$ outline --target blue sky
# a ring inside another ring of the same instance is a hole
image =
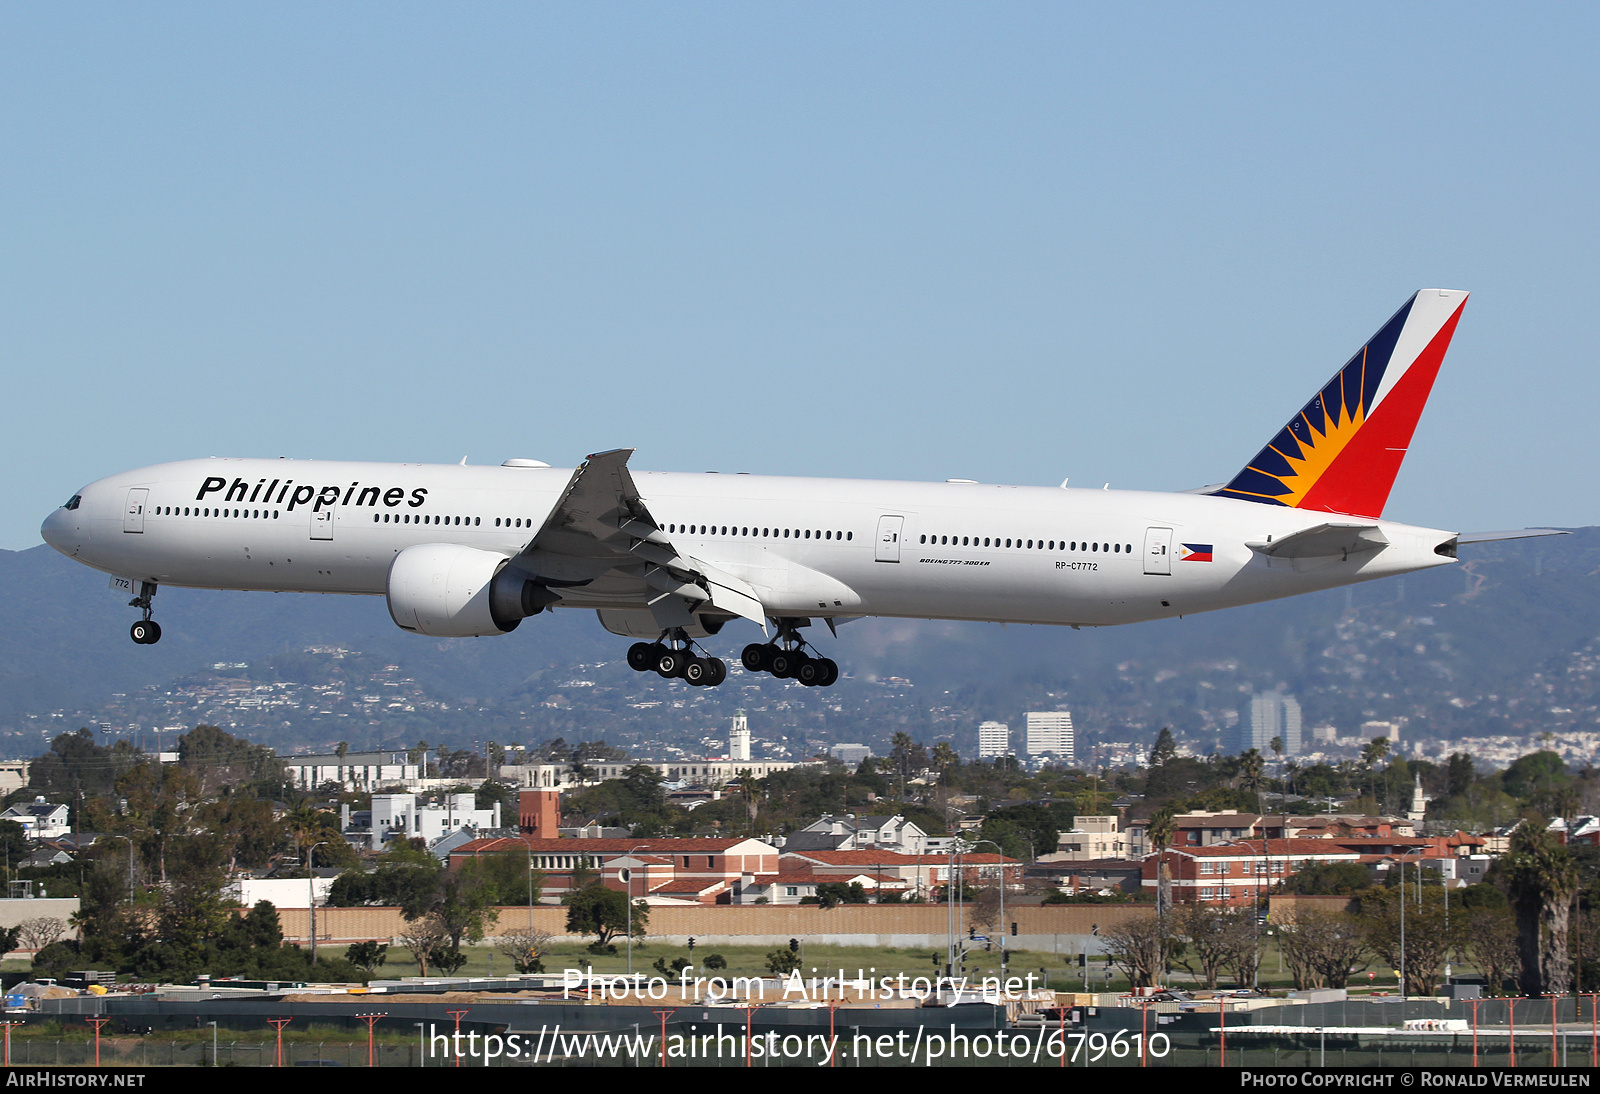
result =
[[[33,546],[43,516],[88,479],[144,464],[213,454],[489,463],[517,455],[569,466],[590,451],[633,445],[640,469],[736,471],[1176,489],[1227,479],[1417,287],[1474,290],[1386,516],[1460,530],[1600,523],[1590,455],[1597,390],[1596,8],[1592,6],[1337,5],[1143,6],[868,4],[10,5],[0,11],[5,154],[0,157],[0,340],[8,412],[0,448],[10,472],[0,548]]]

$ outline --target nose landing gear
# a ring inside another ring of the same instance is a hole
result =
[[[162,633],[160,625],[152,619],[152,599],[157,591],[157,585],[152,582],[140,582],[140,594],[131,600],[129,606],[140,608],[142,613],[142,619],[131,626],[129,635],[136,644],[154,644],[159,641]]]

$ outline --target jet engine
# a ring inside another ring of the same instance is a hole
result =
[[[431,636],[450,637],[501,635],[513,631],[523,618],[539,613],[559,598],[545,586],[515,567],[501,554],[453,544],[419,544],[400,551],[391,564],[387,582],[387,602],[393,619],[402,629]]]

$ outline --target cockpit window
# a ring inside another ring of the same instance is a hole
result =
[[[81,502],[81,495],[75,495],[64,504],[63,508],[67,510],[74,510],[78,509]]]

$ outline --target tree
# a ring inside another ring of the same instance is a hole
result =
[[[1360,761],[1369,783],[1369,790],[1375,799],[1376,791],[1372,779],[1376,767],[1388,755],[1390,743],[1388,737],[1380,736],[1372,739],[1370,743],[1362,748],[1361,752]]]
[[[771,973],[778,976],[784,976],[794,971],[800,967],[801,961],[799,954],[788,949],[780,948],[767,953],[765,957],[766,966]]]
[[[1367,888],[1370,883],[1367,869],[1358,863],[1314,863],[1308,862],[1281,883],[1277,890],[1281,893],[1308,895],[1345,895],[1357,893]]]
[[[1344,912],[1300,911],[1277,925],[1279,942],[1285,962],[1289,965],[1297,990],[1322,987],[1345,988],[1355,965],[1367,953],[1367,942],[1363,925],[1354,917]]]
[[[215,794],[225,787],[243,783],[281,785],[284,775],[284,765],[272,749],[229,734],[215,726],[200,725],[178,738],[179,764],[194,777],[205,795]]]
[[[1100,936],[1108,954],[1127,974],[1133,987],[1152,987],[1159,981],[1164,965],[1169,924],[1166,916],[1142,916],[1122,921],[1102,932]]]
[[[572,934],[595,935],[597,939],[596,946],[605,948],[616,936],[626,937],[631,926],[632,936],[636,938],[645,936],[650,909],[643,899],[634,902],[630,913],[628,899],[622,892],[608,888],[597,881],[570,895],[568,902],[567,931]]]
[[[1187,943],[1181,964],[1191,972],[1201,976],[1208,989],[1216,989],[1221,970],[1232,960],[1236,936],[1230,921],[1241,913],[1213,905],[1197,902],[1181,905],[1171,918],[1174,930]],[[1189,961],[1192,953],[1194,962]]]
[[[425,912],[445,933],[450,955],[458,955],[463,939],[477,943],[485,937],[486,928],[497,922],[498,914],[494,907],[494,890],[464,870],[443,872],[439,877],[439,884]],[[435,964],[444,965],[436,952]]]
[[[369,940],[353,944],[346,949],[346,960],[353,964],[362,968],[370,977],[376,969],[385,963],[388,945]]]
[[[1264,760],[1257,749],[1253,748],[1241,754],[1239,768],[1239,788],[1255,796],[1256,812],[1261,812],[1260,794],[1263,783]]]
[[[1359,914],[1365,926],[1367,946],[1391,969],[1405,969],[1405,993],[1412,995],[1432,995],[1447,955],[1459,948],[1464,939],[1465,916],[1447,917],[1442,891],[1430,887],[1425,889],[1420,907],[1415,898],[1415,886],[1402,884],[1392,888],[1372,887],[1359,896]],[[1405,902],[1403,964],[1401,940],[1401,902]]]
[[[1493,909],[1479,909],[1470,913],[1470,927],[1466,949],[1485,977],[1487,993],[1496,996],[1506,990],[1507,983],[1521,981],[1522,961],[1516,919],[1508,908]]]
[[[1570,916],[1574,898],[1579,888],[1579,876],[1570,856],[1543,827],[1542,818],[1530,817],[1512,835],[1510,850],[1500,864],[1515,915],[1521,947],[1521,986],[1525,996],[1564,995],[1571,990],[1571,963],[1569,945]]]
[[[448,935],[442,924],[433,916],[424,916],[406,921],[404,929],[395,937],[398,943],[410,950],[418,965],[419,976],[427,977],[430,963],[437,964],[436,957],[442,953],[449,953],[446,943]]]
[[[1157,860],[1157,914],[1162,917],[1172,910],[1170,869],[1164,853],[1170,845],[1175,832],[1175,816],[1172,807],[1164,806],[1151,815],[1145,831]]]
[[[868,904],[869,900],[861,883],[825,882],[818,885],[815,898],[808,898],[825,909],[842,904]]]
[[[545,972],[541,958],[553,938],[549,932],[532,928],[521,928],[500,936],[496,941],[498,950],[511,959],[516,970],[522,974]]]
[[[67,930],[68,925],[64,920],[54,917],[35,917],[22,921],[18,926],[19,941],[23,948],[37,952],[57,941]]]

